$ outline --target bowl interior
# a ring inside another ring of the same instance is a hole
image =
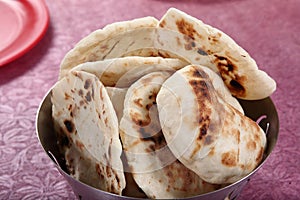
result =
[[[267,138],[267,146],[263,160],[259,166],[251,173],[237,182],[215,191],[190,198],[188,199],[222,199],[229,197],[232,199],[236,198],[250,178],[264,163],[271,153],[275,146],[277,141],[279,129],[279,124],[278,115],[275,106],[270,98],[264,98],[266,99],[251,101],[243,100],[239,100],[245,112],[245,115],[256,121],[261,116],[266,114],[267,118],[262,120],[259,124],[262,128],[264,130],[268,129]],[[38,110],[36,124],[37,135],[43,148],[48,155],[55,163],[59,170],[72,186],[75,193],[80,197],[82,197],[88,193],[92,194],[93,192],[94,197],[99,196],[96,198],[102,197],[116,199],[129,199],[126,197],[114,195],[91,187],[80,182],[74,179],[67,174],[64,157],[59,151],[57,140],[53,125],[52,116],[51,89],[43,100]]]

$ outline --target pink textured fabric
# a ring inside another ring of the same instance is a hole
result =
[[[51,19],[50,25],[44,38],[29,52],[17,60],[0,68],[0,199],[72,199],[76,198],[70,187],[56,169],[54,165],[43,151],[38,142],[35,131],[35,118],[39,103],[44,95],[57,80],[60,62],[66,53],[82,38],[94,30],[101,28],[106,24],[150,15],[160,18],[169,7],[175,7],[188,13],[224,31],[232,37],[251,54],[261,68],[271,75],[278,82],[278,87],[272,98],[277,107],[280,119],[280,133],[277,145],[270,158],[251,180],[240,196],[240,199],[300,199],[300,154],[299,149],[300,139],[300,109],[299,105],[300,99],[299,87],[300,81],[300,0],[190,0],[141,0],[137,1],[111,0],[100,1],[96,0],[83,0],[77,1],[61,0],[55,1],[47,0]]]

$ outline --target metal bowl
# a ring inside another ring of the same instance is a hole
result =
[[[65,164],[63,156],[59,152],[56,135],[54,131],[52,117],[52,104],[50,99],[51,89],[46,95],[41,103],[37,113],[36,126],[37,135],[42,146],[45,151],[56,166],[62,175],[70,184],[76,196],[80,199],[122,199],[122,200],[129,199],[139,199],[135,198],[117,195],[99,190],[72,178],[66,171]],[[215,191],[185,199],[209,200],[210,199],[214,200],[219,199],[237,199],[242,190],[250,180],[251,178],[267,160],[275,146],[277,141],[279,129],[279,124],[278,115],[275,106],[270,98],[265,98],[265,99],[253,101],[239,100],[244,110],[246,115],[254,120],[258,119],[261,115],[266,115],[267,119],[261,121],[260,125],[265,131],[268,126],[267,142],[267,146],[264,157],[260,165],[252,172],[241,180]]]

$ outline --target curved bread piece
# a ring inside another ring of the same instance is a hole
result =
[[[276,90],[276,82],[264,72],[258,69],[256,63],[245,50],[240,47],[235,41],[223,32],[204,23],[202,21],[190,16],[183,12],[174,8],[170,8],[162,18],[159,23],[158,26],[166,29],[175,31],[186,35],[184,43],[187,51],[194,52],[198,52],[198,55],[189,61],[193,64],[199,64],[207,66],[214,70],[216,72],[220,73],[225,83],[233,95],[239,98],[251,100],[264,98],[269,96]]]
[[[83,39],[66,55],[61,64],[60,79],[71,69],[78,65],[83,63],[122,57],[127,56],[160,56],[166,58],[177,58],[185,61],[191,64],[198,64],[206,66],[219,73],[232,94],[238,98],[251,100],[264,98],[269,96],[276,90],[276,82],[264,72],[259,70],[254,60],[250,57],[248,53],[239,46],[228,36],[224,33],[178,10],[171,8],[163,17],[159,22],[154,18],[148,17],[109,25],[103,29],[95,31]]]
[[[239,111],[243,114],[244,114],[243,108],[242,108],[240,104],[236,98],[232,96],[229,90],[224,83],[221,77],[216,73],[210,69],[206,67],[198,65],[197,67],[204,71],[208,76],[208,77],[212,83],[213,86],[216,91],[221,98],[227,103]]]
[[[190,65],[176,72],[168,79],[164,83],[157,96],[157,105],[161,124],[164,136],[171,151],[184,165],[199,175],[204,180],[208,182],[217,184],[232,183],[242,178],[248,174],[261,162],[266,144],[266,136],[262,129],[253,121],[231,106],[223,100],[216,91],[207,73],[201,67],[194,65]]]
[[[164,72],[153,72],[143,77],[133,84],[128,90],[125,97],[124,114],[121,120],[120,126],[122,143],[127,160],[129,169],[132,173],[134,179],[140,188],[146,193],[148,197],[161,199],[166,198],[170,199],[188,197],[212,191],[220,186],[210,184],[203,181],[200,177],[180,163],[174,156],[169,149],[164,139],[159,122],[156,104],[156,96],[162,84],[171,74]]]
[[[104,60],[112,50],[111,49],[115,47],[119,43],[118,40],[116,42],[111,40],[113,38],[118,37],[118,35],[145,27],[157,27],[158,20],[152,17],[145,17],[143,18],[135,19],[133,20],[113,23],[106,26],[102,29],[97,30],[93,32],[87,36],[77,43],[75,47],[67,53],[62,62],[60,66],[60,70],[59,79],[65,76],[68,71],[81,63],[95,61],[100,60]]]
[[[123,165],[120,157],[122,152],[122,147],[119,138],[118,122],[117,117],[105,88],[98,78],[91,74],[84,72],[78,72],[74,71],[69,73],[61,80],[56,84],[52,90],[51,100],[53,105],[52,110],[52,114],[56,129],[61,134],[68,138],[69,142],[66,153],[67,164],[74,170],[75,178],[88,182],[90,181],[100,189],[120,195],[125,186],[125,179],[123,171]],[[84,159],[79,158],[84,155]],[[86,172],[91,170],[91,174]],[[96,175],[96,177],[88,177]],[[97,183],[94,181],[100,181]]]
[[[145,198],[147,197],[144,192],[140,189],[134,180],[131,173],[127,170],[128,166],[126,158],[123,151],[121,158],[123,162],[126,182],[126,186],[123,191],[122,194],[123,196],[136,197],[141,198]],[[111,100],[116,113],[119,121],[119,123],[123,115],[124,106],[124,102],[125,96],[127,92],[127,88],[126,88],[106,87],[107,92]]]
[[[113,87],[126,88],[130,86],[134,82],[145,74],[157,71],[167,71],[174,72],[179,69],[187,65],[188,63],[178,59],[172,58],[164,59],[160,57],[150,57],[128,56],[130,57],[115,58],[91,62],[84,63],[77,66],[71,70],[78,71],[83,71],[91,73],[98,77],[101,82],[106,86]]]

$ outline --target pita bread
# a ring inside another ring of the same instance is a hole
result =
[[[150,17],[115,23],[95,31],[80,41],[64,58],[61,64],[58,84],[54,87],[52,95],[54,124],[60,139],[67,138],[67,143],[61,142],[61,148],[65,153],[68,169],[75,178],[102,190],[118,194],[132,193],[132,197],[143,197],[144,193],[140,191],[139,187],[151,198],[179,198],[191,196],[214,190],[219,186],[214,184],[228,184],[240,179],[252,171],[261,161],[266,142],[265,135],[256,123],[243,115],[243,109],[234,97],[251,100],[264,98],[272,94],[276,88],[276,82],[264,72],[259,70],[255,62],[246,51],[239,46],[226,34],[172,7],[160,20]],[[121,136],[127,160],[121,158],[122,148],[119,138],[119,123]],[[126,192],[124,170],[128,183]]]
[[[62,80],[58,82],[52,90],[53,116],[54,121],[61,133],[65,134],[71,143],[72,149],[67,150],[66,158],[70,167],[74,170],[75,177],[88,181],[89,179],[94,180],[99,180],[98,188],[113,193],[120,194],[125,186],[125,179],[123,171],[123,165],[120,157],[122,152],[122,147],[119,138],[118,122],[117,117],[105,88],[98,79],[94,75],[84,72],[80,72],[72,71],[65,76]],[[92,171],[91,175],[98,174],[97,178],[83,177],[89,174],[84,171]],[[79,158],[82,155],[86,157],[83,159]],[[91,167],[88,163],[93,164]]]
[[[123,191],[122,195],[125,196],[129,197],[144,198],[144,199],[148,197],[147,196],[144,192],[137,184],[133,177],[133,174],[127,170],[126,172],[125,170],[126,186]],[[123,157],[124,169],[129,169],[129,165],[128,167],[127,162],[125,155]]]
[[[176,70],[180,69],[189,63],[176,59],[164,59],[160,57],[145,57],[132,56],[128,57],[108,59],[94,62],[89,62],[81,64],[71,70],[78,71],[83,71],[91,73],[98,77],[101,82],[106,86],[113,87],[125,88],[129,87],[132,83],[144,75],[151,72],[158,71],[171,71],[175,72]]]
[[[123,57],[133,56],[148,57],[154,57],[171,58],[176,58],[188,63],[189,64],[186,60],[186,59],[177,54],[175,53],[177,52],[171,52],[167,50],[155,48],[153,44],[153,47],[145,47],[141,49],[137,49],[129,52],[124,53],[122,56]],[[152,31],[154,30],[153,28]],[[176,32],[175,34],[177,34]]]
[[[140,188],[146,193],[149,198],[181,198],[196,195],[215,190],[218,186],[206,183],[193,172],[188,169],[175,158],[169,149],[164,139],[159,122],[158,115],[155,103],[155,98],[162,84],[170,75],[170,73],[164,72],[154,72],[142,77],[129,88],[125,98],[124,114],[121,120],[120,126],[120,130],[122,142],[129,168],[132,173],[134,179]]]
[[[244,114],[243,108],[242,107],[236,98],[232,96],[230,92],[224,83],[221,77],[210,69],[206,67],[198,65],[198,68],[201,68],[208,76],[213,86],[213,87],[221,98],[227,103],[239,111],[243,114]]]
[[[127,88],[122,88],[110,87],[106,87],[107,93],[109,96],[115,111],[118,119],[118,121],[119,123],[123,115],[124,103],[125,96],[127,92]]]
[[[190,63],[204,65],[209,67],[220,74],[233,95],[239,98],[251,100],[256,99],[261,99],[269,96],[276,90],[276,82],[264,72],[258,69],[256,63],[245,50],[240,47],[233,39],[221,31],[208,25],[197,19],[181,11],[171,7],[162,18],[157,26],[167,29],[179,32],[187,36],[185,44],[186,50],[192,52],[197,50],[198,54]]]
[[[236,44],[229,36],[217,29],[205,24],[201,21],[186,14],[176,9],[172,8],[162,17],[159,24],[155,18],[144,18],[113,24],[100,30],[96,31],[89,35],[77,44],[65,57],[61,65],[60,79],[64,76],[67,71],[82,63],[126,56],[154,56],[158,55],[167,58],[178,58],[186,61],[192,64],[198,64],[206,66],[219,73],[232,94],[238,98],[251,100],[264,98],[269,96],[276,90],[276,82],[264,72],[259,70],[255,62],[246,51]]]
[[[132,173],[128,172],[128,168],[127,161],[123,151],[121,158],[123,162],[125,178],[126,180],[126,186],[123,191],[122,194],[124,196],[134,197],[141,198],[145,198],[147,197],[144,192],[140,189],[134,180],[132,176]],[[127,92],[127,88],[106,87],[107,92],[111,100],[115,110],[118,117],[119,123],[123,115],[124,103],[125,96]]]
[[[242,67],[247,64],[235,63],[236,58],[231,58],[229,53],[226,53],[230,56],[224,56],[220,53],[216,53],[206,54],[201,50],[203,42],[178,32],[164,28],[143,27],[138,29],[121,33],[107,40],[98,41],[98,45],[89,47],[89,51],[81,52],[81,57],[89,58],[93,55],[94,59],[88,59],[80,60],[80,56],[69,58],[73,53],[68,53],[65,58],[65,60],[73,60],[74,63],[78,64],[90,61],[102,60],[127,56],[154,55],[160,55],[169,58],[177,58],[186,62],[196,64],[200,64],[209,67],[220,74],[226,85],[234,96],[244,99],[259,99],[264,98],[272,94],[276,88],[276,84],[274,80],[268,76],[265,72],[258,70],[254,60],[250,67]],[[66,70],[65,64],[62,62],[61,69],[61,78],[66,71],[72,69],[70,67]],[[80,46],[76,45],[72,52],[80,51]],[[211,45],[209,51],[210,52],[215,52],[211,49],[219,45]],[[223,41],[224,45],[222,47],[227,50],[226,42]],[[100,46],[105,50],[101,51],[99,50]],[[89,35],[86,40],[91,40]],[[243,55],[239,57],[244,58],[244,53]]]
[[[129,21],[116,23],[94,32],[89,35],[81,41],[66,55],[61,64],[60,79],[68,71],[79,64],[87,62],[95,61],[127,56],[154,56],[158,55],[168,58],[179,58],[193,64],[198,64],[206,66],[219,73],[232,94],[238,98],[251,100],[264,98],[269,96],[276,90],[276,82],[264,72],[259,70],[255,62],[246,51],[239,46],[229,36],[217,29],[205,24],[201,21],[182,12],[172,7],[162,18],[159,24],[155,18],[148,17]]]
[[[81,63],[95,61],[104,59],[111,49],[112,48],[108,48],[111,44],[108,42],[113,38],[118,37],[118,35],[122,34],[145,27],[157,27],[158,20],[153,17],[145,17],[143,18],[135,19],[133,20],[113,23],[106,26],[102,29],[97,30],[93,32],[76,44],[76,46],[66,54],[61,64],[59,79],[65,76],[68,71]],[[117,42],[111,45],[116,47]],[[136,36],[132,35],[131,38]],[[130,41],[126,41],[130,43],[132,40]]]
[[[119,194],[119,191],[115,191],[114,187],[115,183],[111,180],[105,181],[101,178],[112,172],[111,168],[107,168],[102,165],[99,161],[92,157],[86,149],[79,149],[77,145],[73,143],[70,143],[69,147],[65,149],[64,153],[68,172],[73,178],[91,186],[100,189],[107,191],[111,191],[111,192]]]
[[[131,56],[149,55],[153,54],[155,56],[157,55],[162,56],[165,58],[176,58],[184,61],[190,63],[197,61],[199,53],[196,51],[191,51],[186,49],[186,38],[187,36],[178,32],[170,30],[157,27],[158,28],[150,27],[145,27],[134,30],[128,31],[124,33],[120,33],[114,37],[107,40],[103,40],[97,44],[105,47],[105,52],[99,52],[97,46],[93,47],[89,49],[96,58],[96,54],[98,58],[92,61],[97,61],[109,59],[114,58],[118,58],[130,55]],[[76,45],[73,50],[80,49]],[[77,60],[80,58],[74,57],[73,60]],[[83,56],[87,52],[82,52]],[[70,56],[67,53],[66,57]],[[63,66],[62,64],[61,68],[62,70]],[[87,35],[87,40],[89,37]]]
[[[197,65],[190,65],[176,72],[163,83],[162,87],[157,96],[157,104],[160,122],[164,136],[171,151],[184,165],[196,173],[204,180],[211,183],[219,184],[232,183],[242,178],[248,174],[261,162],[266,144],[266,137],[264,132],[256,123],[228,104],[217,93],[205,70]]]

